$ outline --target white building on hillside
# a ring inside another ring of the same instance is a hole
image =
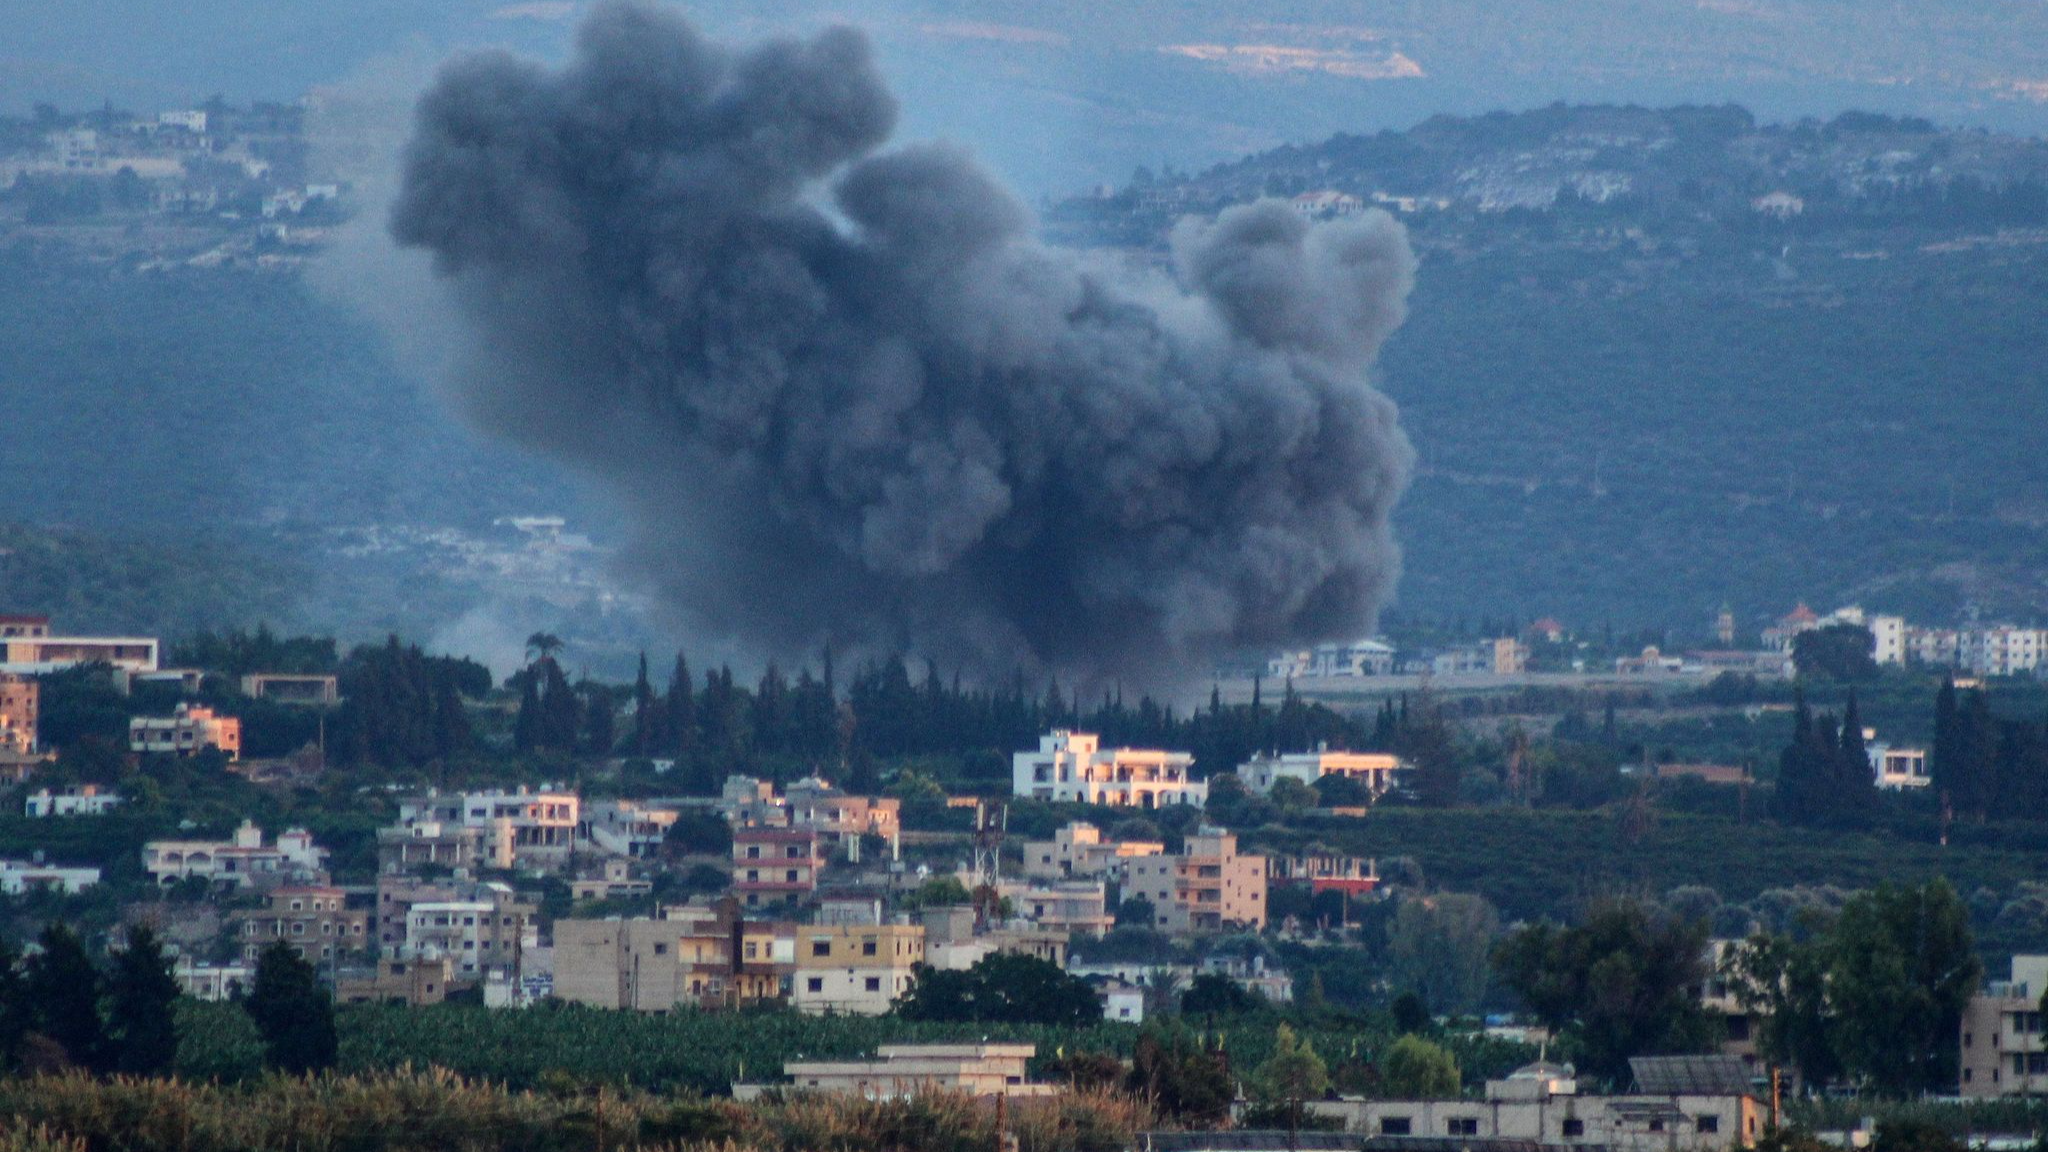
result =
[[[1397,786],[1408,767],[1394,755],[1386,753],[1363,753],[1320,750],[1313,752],[1259,755],[1239,767],[1236,774],[1248,790],[1260,795],[1267,795],[1280,779],[1293,779],[1311,786],[1326,776],[1341,775],[1354,779],[1376,800]]]
[[[39,789],[27,797],[24,803],[24,815],[33,818],[105,815],[123,802],[122,797],[110,792],[103,792],[95,785],[88,784],[61,790],[55,794],[46,788]]]
[[[1098,735],[1060,729],[1040,738],[1038,750],[1016,753],[1013,758],[1013,794],[1043,800],[1151,809],[1185,805],[1200,807],[1206,802],[1208,786],[1190,777],[1193,758],[1190,753],[1132,749],[1100,750]]]

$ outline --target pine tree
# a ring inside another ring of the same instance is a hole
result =
[[[78,936],[62,923],[51,922],[39,937],[40,951],[28,960],[24,985],[30,1028],[58,1044],[72,1063],[94,1072],[107,1070],[108,1043],[100,1003],[105,981]]]
[[[338,1048],[332,1001],[319,983],[314,969],[287,941],[276,941],[261,951],[251,991],[242,1004],[264,1040],[267,1066],[294,1075],[305,1075],[334,1066]]]
[[[171,970],[171,963],[154,931],[145,924],[130,931],[126,947],[115,954],[110,984],[110,1007],[115,1030],[113,1068],[124,1074],[144,1076],[168,1075],[174,1067],[178,1041],[173,1009],[181,990]]]

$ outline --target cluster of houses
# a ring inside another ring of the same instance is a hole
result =
[[[1613,658],[1613,675],[1623,678],[1676,676],[1709,677],[1723,672],[1785,678],[1793,675],[1792,650],[1798,635],[1830,626],[1847,625],[1868,629],[1873,635],[1873,658],[1879,665],[1949,667],[1973,676],[2037,675],[2048,668],[2048,629],[2004,623],[1956,628],[1922,627],[1899,616],[1873,613],[1851,604],[1822,616],[1802,603],[1761,632],[1756,647],[1740,647],[1734,611],[1724,607],[1715,624],[1717,647],[1667,652],[1656,646]],[[1380,636],[1285,652],[1267,661],[1264,674],[1277,679],[1308,682],[1366,677],[1413,676],[1481,678],[1519,676],[1528,672],[1532,644],[1565,641],[1568,632],[1558,621],[1546,617],[1533,623],[1519,636],[1494,637],[1460,645],[1404,653]],[[1587,661],[1575,659],[1570,666],[1575,673],[1588,673]]]
[[[247,987],[261,949],[283,940],[319,969],[342,1000],[432,1003],[472,988],[489,1004],[516,1006],[549,996],[594,1006],[649,1011],[780,1002],[809,1013],[882,1014],[907,990],[919,965],[963,970],[996,953],[1026,954],[1067,968],[1099,985],[1105,1017],[1138,1022],[1162,974],[1182,986],[1204,970],[1195,965],[1133,968],[1070,963],[1068,944],[1076,935],[1099,937],[1135,914],[1165,936],[1192,938],[1267,928],[1269,885],[1370,895],[1380,882],[1373,860],[1320,854],[1270,858],[1241,852],[1234,834],[1198,823],[1172,851],[1163,839],[1119,839],[1078,820],[1003,850],[993,801],[979,801],[972,857],[951,870],[905,861],[900,800],[849,794],[816,777],[776,786],[733,775],[717,797],[587,801],[574,790],[550,786],[409,795],[397,801],[395,822],[375,833],[377,870],[373,884],[336,884],[328,851],[303,827],[270,834],[248,821],[223,838],[159,839],[144,844],[140,866],[153,886],[227,898],[224,917],[212,901],[165,904],[219,916],[233,949],[179,960],[178,977],[194,996],[225,996]],[[1206,783],[1189,779],[1185,754],[1101,747],[1096,735],[1059,730],[1015,758],[1018,793],[1146,810],[1203,804]],[[1255,758],[1239,771],[1251,791],[1342,773],[1376,797],[1398,786],[1403,766],[1385,754],[1322,752]],[[714,866],[730,878],[720,894],[661,904],[638,916],[601,915],[603,901],[647,901],[662,870]],[[27,814],[47,819],[90,819],[116,811],[121,799],[89,786],[28,796]],[[1292,998],[1291,979],[1260,961],[1216,957],[1207,968],[1278,1001]],[[77,890],[98,881],[97,870],[48,869],[39,863],[0,867],[0,886]],[[730,850],[714,858],[672,835],[686,815],[697,831],[713,816],[730,832]],[[541,917],[544,886],[564,882],[580,915]],[[921,846],[945,852],[948,833],[923,833]]]

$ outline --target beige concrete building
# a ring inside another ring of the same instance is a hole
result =
[[[873,1099],[896,1099],[935,1089],[962,1092],[976,1096],[1038,1096],[1058,1094],[1059,1086],[1026,1082],[1026,1064],[1035,1053],[1034,1044],[978,1043],[974,1044],[885,1045],[878,1048],[876,1060],[799,1062],[786,1063],[784,1070],[794,1088],[805,1091],[857,1094]],[[735,1085],[735,1098],[746,1099],[761,1092],[763,1085]]]
[[[1192,755],[1188,753],[1137,749],[1100,749],[1098,735],[1058,729],[1040,738],[1038,749],[1013,755],[1013,795],[1043,800],[1151,809],[1185,805],[1200,807],[1207,801],[1207,783],[1191,779]]]
[[[2011,958],[2010,979],[1991,982],[1967,1003],[1960,1023],[1960,1095],[1973,1098],[2048,1094],[2048,1044],[2044,1044],[2041,1002],[2044,990],[2048,990],[2048,955],[2017,955]]]
[[[1093,824],[1075,821],[1055,830],[1052,840],[1025,842],[1023,846],[1023,871],[1026,876],[1035,879],[1096,878],[1118,875],[1125,861],[1135,857],[1162,855],[1165,845],[1158,841],[1104,841],[1102,832]]]
[[[1372,798],[1377,799],[1396,787],[1407,766],[1392,754],[1331,751],[1325,749],[1312,752],[1257,756],[1238,767],[1236,774],[1248,790],[1259,795],[1267,795],[1280,779],[1292,779],[1306,785],[1313,785],[1327,776],[1342,775],[1357,781]]]
[[[486,830],[480,827],[425,821],[376,830],[379,876],[408,874],[424,869],[436,869],[445,872],[476,867],[485,856]]]
[[[894,924],[890,925],[858,925],[804,926],[797,929],[795,969],[792,980],[790,1002],[801,1011],[814,1014],[850,1014],[876,1016],[886,1014],[894,1000],[910,988],[914,967],[926,961],[926,939],[923,925]]]
[[[241,722],[238,718],[218,715],[210,708],[180,703],[171,717],[136,717],[130,720],[129,750],[138,753],[190,756],[209,748],[219,749],[230,760],[239,760],[242,744]]]
[[[49,635],[46,620],[40,632],[32,626],[22,626],[25,634],[17,636],[0,636],[0,671],[27,674],[38,674],[98,663],[108,664],[120,672],[155,672],[158,668],[159,641],[155,638],[133,637],[82,637]]]
[[[1394,1100],[1350,1098],[1309,1103],[1311,1112],[1343,1121],[1345,1131],[1370,1139],[1380,1137],[1526,1141],[1535,1145],[1595,1146],[1613,1152],[1717,1152],[1754,1146],[1767,1120],[1767,1108],[1721,1068],[1695,1084],[1674,1082],[1671,1091],[1647,1091],[1615,1096],[1580,1096],[1570,1068],[1538,1063],[1518,1070],[1502,1080],[1487,1081],[1484,1099]],[[1650,1059],[1702,1062],[1721,1059],[1713,1056]]]
[[[346,909],[346,892],[334,886],[282,886],[268,893],[263,909],[240,912],[231,917],[245,964],[255,965],[262,950],[279,940],[290,944],[301,958],[323,969],[345,956],[369,950],[372,941],[368,911]]]
[[[336,982],[335,998],[342,1003],[383,1003],[422,1006],[444,1002],[449,992],[464,986],[456,977],[454,959],[446,955],[429,958],[390,957],[381,959],[369,970],[352,974],[345,973]]]
[[[1139,896],[1153,904],[1156,912],[1156,927],[1173,935],[1236,928],[1263,929],[1267,922],[1267,858],[1238,854],[1235,834],[1207,827],[1187,837],[1181,855],[1139,858],[1126,862],[1121,892],[1125,901]]]
[[[26,756],[38,752],[39,683],[28,677],[10,674],[0,674],[0,751]]]
[[[784,999],[795,964],[796,926],[790,923],[742,920],[738,903],[728,898],[714,904],[668,907],[656,918],[557,921],[554,932],[554,994],[566,1001],[600,1007],[666,1012],[680,1005],[735,1007]]]

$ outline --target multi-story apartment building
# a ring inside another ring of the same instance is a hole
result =
[[[795,964],[796,926],[790,922],[746,921],[738,902],[729,897],[711,903],[664,907],[655,918],[556,921],[554,936],[554,994],[564,1000],[600,1007],[664,1012],[680,1005],[732,1007],[783,1000]]]
[[[383,957],[368,969],[344,973],[336,980],[335,999],[342,1003],[387,1003],[419,1007],[443,1002],[449,993],[472,983],[459,980],[451,956],[430,957]]]
[[[39,683],[28,677],[11,674],[0,674],[0,753],[11,753],[27,756],[38,751]]]
[[[138,753],[190,756],[207,749],[217,749],[231,760],[239,760],[242,743],[241,722],[239,718],[218,715],[212,708],[180,703],[171,717],[136,717],[130,720],[129,746],[131,751]]]
[[[1101,830],[1091,823],[1075,821],[1055,830],[1053,839],[1045,841],[1026,841],[1023,846],[1023,871],[1026,876],[1035,879],[1092,878],[1115,876],[1129,858],[1162,855],[1165,845],[1159,841],[1103,841]]]
[[[1098,735],[1058,729],[1040,738],[1038,749],[1013,755],[1013,795],[1043,800],[1153,809],[1179,805],[1202,806],[1207,799],[1207,782],[1191,779],[1192,755],[1188,753],[1133,749],[1101,750]]]
[[[157,883],[167,885],[196,876],[214,883],[235,887],[268,887],[288,883],[323,882],[328,852],[314,844],[310,832],[296,827],[279,835],[274,845],[264,845],[263,829],[245,820],[229,841],[195,840],[148,841],[143,848],[145,872]]]
[[[2008,980],[1989,982],[1965,1007],[1959,1028],[1960,1066],[1959,1094],[1969,1098],[2048,1095],[2048,1041],[2044,1041],[2043,992],[2048,989],[2048,955],[2013,955]]]
[[[485,882],[467,899],[415,902],[408,908],[402,956],[411,957],[447,956],[453,960],[456,980],[474,982],[490,978],[519,980],[525,954],[538,946],[536,907],[519,902],[508,885]]]
[[[1102,880],[1062,880],[999,885],[999,895],[1009,901],[1015,917],[1065,936],[1080,933],[1099,937],[1114,925],[1114,917],[1106,907],[1106,886]]]
[[[399,827],[427,824],[475,827],[482,831],[479,847],[482,856],[474,862],[477,867],[555,869],[565,864],[576,846],[581,814],[580,797],[573,791],[554,788],[529,789],[523,786],[511,791],[496,790],[445,796],[435,792],[400,802]]]
[[[958,1044],[885,1045],[878,1048],[875,1061],[802,1061],[785,1063],[784,1071],[796,1091],[858,1095],[873,1100],[900,1099],[934,1091],[956,1092],[976,1096],[1034,1097],[1056,1095],[1064,1086],[1026,1082],[1027,1064],[1036,1051],[1033,1044],[982,1043]],[[750,1099],[764,1089],[762,1085],[734,1085],[736,1098]]]
[[[1267,862],[1265,857],[1239,855],[1235,834],[1208,827],[1186,837],[1181,855],[1137,858],[1126,863],[1121,891],[1124,899],[1142,898],[1154,905],[1157,927],[1171,934],[1218,931],[1228,928],[1264,929],[1267,922]]]
[[[347,909],[345,891],[337,887],[286,885],[268,892],[263,909],[240,912],[231,918],[245,964],[255,965],[262,950],[278,941],[288,942],[303,959],[320,967],[328,967],[345,955],[367,951],[371,944],[368,911]]]
[[[1372,798],[1377,799],[1398,786],[1407,767],[1396,755],[1386,753],[1332,751],[1320,749],[1312,752],[1258,755],[1237,768],[1236,774],[1248,790],[1260,795],[1267,795],[1280,779],[1292,779],[1311,786],[1327,776],[1342,775],[1357,781]]]
[[[792,980],[791,1003],[801,1011],[814,1014],[850,1014],[876,1016],[886,1014],[894,1000],[907,991],[914,977],[913,969],[925,961],[925,928],[921,925],[892,924],[888,925],[812,925],[797,928],[796,965]]]
[[[758,827],[737,829],[733,835],[733,870],[732,891],[747,908],[758,908],[809,897],[817,888],[819,874],[824,865],[817,833],[807,829],[769,828]]]
[[[1979,676],[2007,676],[2033,672],[2042,667],[2044,660],[2044,630],[2005,625],[1962,630],[1959,639],[1958,663],[1965,670]]]
[[[791,784],[785,790],[784,803],[789,827],[816,831],[827,843],[838,843],[849,838],[871,835],[894,840],[900,832],[900,800],[893,798],[873,798],[845,793],[818,777],[810,777]]]

